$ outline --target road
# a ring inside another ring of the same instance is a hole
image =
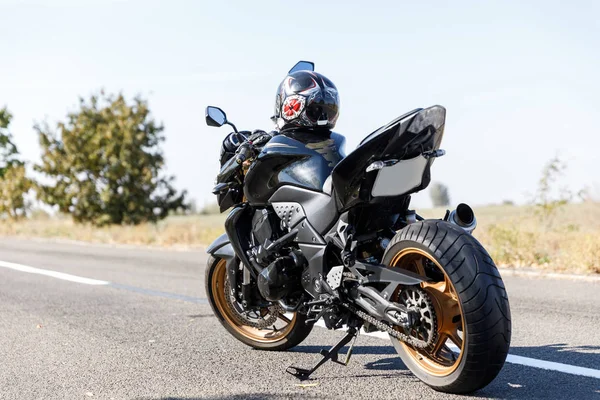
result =
[[[0,399],[131,399],[205,399],[353,398],[435,399],[460,398],[433,391],[417,380],[403,365],[388,342],[379,338],[359,336],[351,364],[345,367],[330,363],[317,372],[312,386],[303,387],[283,370],[291,364],[308,366],[318,358],[318,351],[333,344],[343,333],[316,328],[305,342],[290,352],[263,352],[252,350],[230,337],[213,316],[206,302],[203,279],[206,255],[199,251],[168,251],[4,239],[0,243]],[[513,318],[511,360],[492,384],[475,394],[472,398],[600,399],[600,284],[559,280],[505,277]],[[88,279],[72,279],[71,275]]]

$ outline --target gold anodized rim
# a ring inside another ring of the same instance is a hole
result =
[[[457,292],[448,275],[438,261],[425,251],[417,248],[406,248],[397,253],[391,261],[390,266],[403,268],[427,277],[424,264],[424,260],[430,260],[444,275],[444,281],[421,283],[421,287],[430,295],[436,314],[438,326],[438,338],[435,344],[426,349],[417,349],[402,342],[401,343],[406,352],[416,363],[420,367],[428,373],[432,375],[441,377],[449,375],[460,365],[464,352],[466,340],[464,333],[464,313],[458,297]],[[461,350],[458,356],[446,345],[448,340]],[[458,332],[462,331],[462,337]]]
[[[246,325],[240,324],[234,316],[234,310],[232,310],[226,298],[227,294],[225,288],[226,275],[227,268],[224,260],[220,260],[216,266],[212,276],[211,289],[214,301],[220,313],[229,325],[238,333],[251,340],[263,343],[273,343],[284,339],[290,332],[293,328],[296,322],[296,312],[291,319],[286,316],[281,313],[278,319],[287,325],[277,329],[260,329]]]

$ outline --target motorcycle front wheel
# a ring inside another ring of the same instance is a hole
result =
[[[226,264],[225,260],[211,256],[208,261],[205,274],[205,286],[208,299],[215,315],[219,321],[230,334],[240,341],[251,347],[262,350],[281,351],[289,349],[299,344],[310,334],[312,327],[305,324],[306,316],[299,313],[278,312],[275,320],[267,326],[255,327],[256,323],[264,322],[266,318],[274,319],[271,315],[273,311],[268,309],[256,310],[250,313],[243,308],[230,293],[228,282]]]
[[[473,236],[452,224],[439,220],[427,220],[409,225],[398,232],[387,247],[382,261],[384,265],[401,268],[414,272],[429,279],[420,286],[430,296],[437,320],[437,340],[426,349],[418,349],[392,338],[393,344],[404,363],[419,379],[436,390],[449,393],[464,394],[483,388],[495,378],[502,368],[508,353],[511,335],[510,309],[507,294],[498,270],[487,252]]]

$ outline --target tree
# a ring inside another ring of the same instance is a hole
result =
[[[12,219],[16,219],[25,215],[29,207],[29,205],[25,199],[25,195],[29,190],[33,188],[33,183],[26,175],[25,165],[15,165],[7,169],[4,175],[0,180],[0,214],[6,215]]]
[[[436,182],[431,185],[430,192],[430,196],[434,207],[444,207],[450,205],[450,200],[449,191],[447,187],[441,183]]]
[[[28,206],[24,195],[33,187],[33,182],[27,177],[24,163],[18,159],[19,153],[16,146],[12,141],[12,136],[8,130],[13,115],[5,107],[0,110],[0,214],[15,219],[26,214]]]
[[[557,190],[556,185],[559,179],[567,168],[566,162],[556,155],[545,164],[539,181],[537,190],[532,200],[536,208],[536,213],[544,219],[552,217],[558,209],[570,202],[573,197],[573,193],[569,189],[565,187],[559,189],[558,197],[555,193]]]
[[[137,96],[130,105],[122,95],[106,95],[102,92],[87,100],[80,98],[79,109],[67,115],[66,122],[58,123],[55,130],[50,129],[47,124],[35,126],[43,152],[42,162],[34,168],[49,177],[53,184],[39,185],[39,200],[58,207],[61,212],[70,213],[76,222],[89,222],[96,225],[115,224],[136,224],[147,221],[155,222],[167,216],[169,211],[187,207],[184,202],[185,192],[179,193],[172,187],[173,177],[161,175],[165,162],[160,146],[164,139],[162,125],[156,123],[151,116],[147,101]]]
[[[4,176],[7,170],[12,166],[24,164],[18,159],[18,151],[16,146],[12,141],[12,136],[8,130],[8,127],[13,117],[6,107],[0,109],[0,179]]]

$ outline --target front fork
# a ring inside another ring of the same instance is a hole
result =
[[[243,267],[242,278],[242,288],[241,293],[242,299],[242,304],[244,308],[248,307],[248,300],[252,300],[252,285],[251,287],[252,279],[251,274],[248,268]]]

